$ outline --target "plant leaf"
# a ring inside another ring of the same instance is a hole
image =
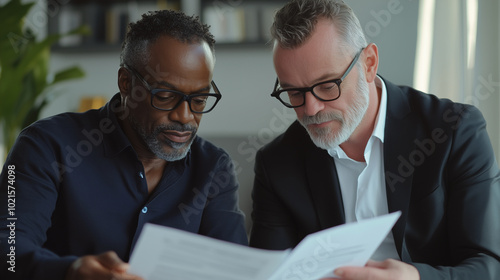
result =
[[[54,79],[49,85],[53,85],[67,80],[84,77],[85,75],[84,71],[79,67],[75,66],[58,71],[57,74],[56,72]]]
[[[23,4],[20,0],[12,0],[0,7],[0,123],[3,123],[5,139],[13,140],[17,135],[11,135],[38,119],[40,112],[50,101],[53,91],[50,87],[60,82],[84,76],[83,71],[77,67],[70,67],[56,73],[53,82],[47,80],[51,46],[62,37],[75,34],[90,34],[90,28],[86,26],[81,26],[64,34],[52,34],[38,42],[34,33],[29,29],[23,27],[26,16],[36,2]],[[6,146],[8,150],[13,141],[7,141]]]

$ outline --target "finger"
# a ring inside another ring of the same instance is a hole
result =
[[[129,265],[121,260],[116,253],[112,251],[109,251],[104,253],[97,256],[98,261],[100,262],[102,266],[110,270],[120,273],[124,273],[128,270],[129,266]]]
[[[73,262],[68,270],[65,280],[84,280],[88,279],[97,280],[107,280],[112,279],[112,274],[109,269],[105,268],[96,256],[85,256],[80,258]]]
[[[380,261],[368,260],[365,266],[368,267],[384,268],[387,267],[387,263],[384,261]]]
[[[383,269],[387,269],[394,268],[398,267],[401,262],[390,258],[383,261],[379,261],[369,260],[366,264],[365,266],[368,267]]]
[[[144,279],[138,276],[129,274],[119,274],[113,273],[113,275],[111,279],[116,280],[144,280]]]
[[[349,267],[345,266],[347,267],[341,267],[335,270],[334,274],[346,280],[353,280],[374,279],[385,279],[383,276],[383,271],[377,268],[367,267]]]

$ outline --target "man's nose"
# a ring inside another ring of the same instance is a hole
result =
[[[319,100],[310,92],[306,92],[304,96],[305,100],[304,109],[304,113],[308,116],[313,116],[320,111],[324,109],[324,102]]]
[[[170,112],[169,117],[170,120],[179,122],[180,123],[185,124],[190,122],[194,119],[194,115],[190,109],[190,107],[188,101],[182,101],[177,108],[176,108]]]

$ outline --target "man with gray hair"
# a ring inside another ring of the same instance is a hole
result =
[[[284,249],[296,246],[306,235],[329,227],[370,218],[397,211],[403,214],[365,267],[341,267],[329,275],[347,279],[500,279],[500,242],[497,236],[500,231],[500,174],[481,113],[473,106],[456,103],[407,87],[397,86],[377,75],[379,53],[375,44],[367,43],[357,18],[349,6],[339,0],[292,0],[277,12],[271,31],[274,39],[273,60],[278,77],[271,95],[286,106],[295,110],[298,120],[289,127],[286,132],[261,149],[256,156],[253,196],[253,223],[250,246],[269,249]]]
[[[213,37],[206,26],[197,19],[178,12],[165,10],[147,13],[137,23],[131,23],[123,46],[118,78],[119,92],[102,108],[81,113],[65,113],[36,122],[21,133],[7,159],[0,178],[0,197],[3,204],[15,192],[16,200],[15,245],[6,246],[11,228],[3,222],[0,226],[1,246],[0,279],[100,280],[140,279],[127,273],[127,262],[143,227],[147,223],[163,225],[227,241],[247,245],[243,214],[238,207],[237,190],[238,186],[232,162],[227,153],[196,135],[203,114],[213,110],[222,95],[212,79],[215,61]],[[12,217],[7,205],[0,206],[0,220],[5,221]]]

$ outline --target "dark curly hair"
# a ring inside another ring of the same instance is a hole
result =
[[[213,36],[209,31],[209,26],[201,23],[198,16],[188,16],[184,13],[170,10],[161,10],[159,11],[154,11],[143,14],[141,19],[135,23],[130,23],[128,29],[125,40],[122,45],[122,49],[120,57],[120,66],[126,64],[133,67],[144,67],[149,61],[150,56],[149,51],[149,46],[155,42],[159,38],[163,36],[169,36],[183,42],[190,43],[204,41],[208,44],[213,54],[215,41]]]

